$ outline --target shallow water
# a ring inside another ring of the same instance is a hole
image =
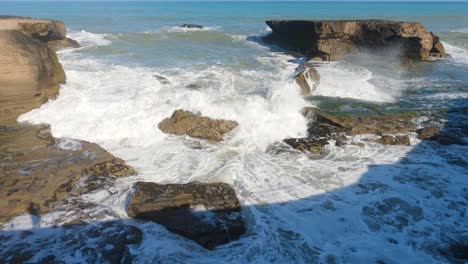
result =
[[[412,147],[386,146],[365,142],[363,147],[350,145],[345,147],[327,146],[326,154],[317,156],[289,151],[279,151],[271,145],[288,137],[306,136],[306,121],[299,111],[305,106],[314,105],[330,111],[368,114],[414,111],[428,117],[434,115],[445,116],[445,126],[467,125],[468,87],[468,6],[464,3],[327,3],[323,2],[181,3],[124,3],[2,3],[2,11],[9,14],[39,17],[51,17],[65,21],[70,30],[69,36],[82,44],[82,49],[61,51],[59,56],[67,74],[67,84],[62,86],[59,98],[21,116],[20,121],[51,124],[53,136],[96,142],[137,169],[138,176],[117,180],[111,190],[100,190],[82,197],[84,201],[94,203],[93,220],[97,222],[126,218],[125,203],[134,181],[150,181],[162,183],[184,183],[193,181],[230,183],[236,191],[241,202],[248,231],[239,241],[208,251],[151,223],[130,222],[144,231],[144,243],[132,249],[138,263],[212,263],[216,262],[249,263],[368,263],[380,261],[387,263],[435,263],[448,261],[438,253],[438,248],[466,238],[467,161],[466,146],[441,146],[412,138]],[[440,36],[452,58],[423,63],[407,69],[391,61],[374,60],[374,55],[361,54],[341,62],[327,63],[318,68],[322,78],[320,86],[310,97],[302,98],[291,77],[300,60],[259,42],[261,35],[268,33],[264,20],[272,18],[375,18],[420,21]],[[156,125],[179,107],[213,117],[234,120],[241,124],[223,142],[215,144],[184,137],[163,134]],[[64,216],[60,212],[45,215],[38,226],[46,229]],[[24,216],[4,226],[10,230],[29,228]],[[181,30],[176,26],[184,23],[199,23],[209,27],[204,30]],[[64,252],[54,252],[63,259],[80,262],[79,256]],[[160,83],[155,75],[165,76],[171,84]],[[70,220],[78,216],[70,211],[65,219]],[[197,84],[201,89],[187,89],[189,84]],[[363,135],[352,139],[363,143]]]

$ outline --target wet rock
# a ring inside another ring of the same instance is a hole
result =
[[[146,182],[137,182],[135,185],[135,191],[131,197],[128,209],[128,215],[131,217],[144,220],[153,221],[162,225],[171,231],[193,240],[208,249],[212,249],[217,246],[228,243],[233,240],[237,240],[245,231],[239,202],[234,191],[228,184],[222,183],[217,183],[205,184],[197,182],[185,184],[161,184]]]
[[[135,174],[134,170],[102,148],[95,144],[83,141],[79,141],[81,149],[64,149],[59,147],[50,133],[49,127],[45,125],[24,125],[18,124],[8,126],[4,129],[0,129],[0,209],[0,223],[5,222],[18,215],[28,213],[39,215],[54,209],[54,205],[70,197],[71,192],[76,189],[75,183],[84,176],[95,174],[102,176],[125,176]]]
[[[296,83],[300,86],[301,90],[301,94],[305,96],[310,94],[311,91],[313,91],[317,88],[320,83],[320,76],[316,68],[307,66],[308,65],[301,65],[296,71],[295,79]]]
[[[468,241],[467,243],[466,238],[465,236],[465,241],[452,241],[449,245],[448,247],[439,249],[439,252],[449,260],[450,262],[455,263],[466,263],[468,260]]]
[[[445,50],[438,37],[427,31],[422,24],[413,22],[404,22],[377,20],[271,20],[266,22],[268,26],[272,29],[272,33],[264,40],[276,43],[287,49],[301,52],[312,60],[331,61],[340,60],[348,54],[357,52],[361,49],[365,49],[369,50],[392,46],[401,47],[402,52],[401,57],[407,59],[425,61],[429,60],[431,56],[440,57],[446,57]]]
[[[327,139],[323,139],[303,138],[289,138],[284,140],[284,142],[293,148],[303,152],[310,152],[316,154],[318,154],[322,152],[328,143]]]
[[[430,127],[422,128],[417,130],[416,133],[418,134],[417,138],[422,140],[426,140],[435,138],[439,133],[440,132],[440,128],[436,126],[432,126]]]
[[[217,142],[223,140],[223,135],[231,131],[238,126],[238,123],[234,121],[213,119],[195,114],[191,112],[182,110],[176,110],[170,118],[167,118],[160,122],[158,126],[160,130],[164,132],[164,133],[180,135],[187,135],[198,138],[206,139]]]
[[[166,85],[171,83],[166,77],[158,75],[153,75],[153,77],[155,77],[161,84]]]
[[[179,27],[185,28],[196,29],[201,29],[205,28],[201,25],[193,24],[184,24]]]
[[[399,145],[410,146],[410,141],[409,136],[405,135],[399,135],[395,136],[389,135],[383,135],[380,139],[376,140],[376,142],[384,145]]]

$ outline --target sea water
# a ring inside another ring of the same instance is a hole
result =
[[[225,182],[233,186],[242,205],[247,232],[240,240],[209,251],[152,223],[131,222],[144,231],[144,241],[130,250],[138,263],[382,263],[435,263],[449,261],[438,252],[454,241],[467,241],[466,197],[468,197],[467,150],[465,146],[443,146],[411,137],[411,146],[382,146],[364,140],[374,135],[355,136],[352,140],[360,144],[341,147],[327,145],[325,154],[316,156],[276,147],[285,137],[306,137],[307,123],[300,112],[304,106],[314,106],[339,113],[374,114],[392,112],[416,112],[421,116],[416,122],[422,125],[434,115],[445,116],[440,125],[466,127],[468,96],[468,3],[311,2],[0,2],[2,14],[59,19],[65,22],[69,30],[69,37],[78,41],[83,48],[59,51],[59,57],[67,76],[67,84],[61,86],[59,98],[19,117],[19,122],[50,123],[54,136],[96,142],[137,169],[139,175],[116,180],[111,188],[98,190],[80,198],[96,205],[92,210],[96,222],[128,218],[125,209],[127,199],[136,180],[162,183]],[[389,56],[383,61],[365,53],[340,61],[320,65],[321,85],[308,97],[302,97],[292,79],[295,67],[302,61],[260,41],[270,30],[263,21],[270,19],[364,19],[369,18],[422,22],[431,31],[440,36],[451,58],[418,64],[410,68],[403,67]],[[211,117],[238,121],[239,126],[219,143],[215,144],[187,137],[163,134],[157,124],[177,109],[186,109]],[[71,220],[78,215],[65,211],[61,213],[52,213],[42,217],[39,227],[54,225],[58,216]],[[23,216],[5,225],[4,229],[14,230],[28,228]],[[80,257],[57,249],[55,255],[71,262],[80,262]],[[202,24],[205,29],[184,29],[177,26],[186,23]],[[156,76],[164,76],[170,83],[160,82]],[[186,88],[194,83],[199,89]]]

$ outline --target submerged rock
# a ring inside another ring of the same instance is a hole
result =
[[[240,205],[234,190],[228,184],[222,183],[215,183],[205,184],[197,182],[185,184],[160,184],[148,182],[137,182],[135,185],[135,192],[132,194],[128,208],[128,216],[135,218],[145,220],[153,221],[162,225],[171,231],[193,240],[208,249],[212,249],[220,245],[226,244],[233,240],[237,240],[245,231],[241,213]]]
[[[290,50],[302,52],[310,59],[314,60],[329,61],[339,60],[348,54],[357,52],[361,49],[375,49],[385,47],[396,47],[401,48],[401,56],[406,59],[426,61],[432,56],[437,57],[446,57],[447,55],[443,46],[438,37],[427,31],[421,23],[377,20],[271,20],[265,22],[272,30],[272,34],[264,38],[267,41],[277,43]]]
[[[193,24],[184,24],[179,27],[185,28],[196,29],[201,29],[205,28],[201,25]]]
[[[158,126],[161,131],[168,134],[187,135],[198,138],[207,139],[213,141],[223,141],[223,135],[231,131],[238,126],[238,123],[234,121],[213,119],[195,114],[191,112],[182,110],[176,110],[169,119],[167,118],[160,122]]]
[[[143,232],[137,227],[127,224],[124,221],[118,220],[116,221],[88,223],[79,221],[75,221],[59,227],[43,227],[25,231],[21,231],[15,230],[11,231],[5,230],[0,233],[0,262],[5,263],[65,263],[64,259],[79,259],[80,262],[87,263],[132,263],[134,256],[129,248],[132,246],[138,246],[143,239]]]
[[[171,83],[166,77],[159,75],[153,75],[153,77],[155,77],[161,84],[166,85]]]

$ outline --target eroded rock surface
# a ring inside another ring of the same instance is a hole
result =
[[[8,16],[0,16],[0,30],[14,30],[19,31],[32,38],[39,40],[54,49],[58,49],[71,47],[75,48],[80,46],[77,42],[73,40],[66,37],[67,33],[66,27],[64,23],[60,21],[48,19],[36,19],[24,17]]]
[[[148,182],[137,182],[135,185],[135,191],[131,197],[128,209],[128,216],[135,218],[145,220],[153,221],[162,225],[171,231],[193,240],[206,248],[211,249],[219,245],[225,244],[233,240],[237,240],[245,231],[241,213],[240,205],[234,190],[228,184],[222,183],[213,183],[207,184],[196,182],[185,184],[160,184]]]
[[[348,54],[357,52],[361,49],[373,49],[387,47],[396,47],[401,48],[401,57],[408,59],[426,61],[431,57],[446,57],[445,49],[437,36],[427,31],[421,23],[377,20],[271,20],[266,22],[268,26],[272,29],[272,34],[265,38],[266,41],[277,43],[287,49],[300,52],[306,55],[309,59],[327,61],[331,61],[340,60]]]
[[[5,222],[16,216],[24,213],[31,212],[31,208],[35,208],[36,214],[42,214],[53,209],[53,206],[62,200],[66,200],[69,193],[74,189],[74,184],[83,176],[126,176],[135,174],[135,170],[97,145],[89,142],[66,139],[73,144],[66,144],[62,140],[53,138],[47,125],[18,125],[0,126],[0,209],[0,222]]]
[[[45,44],[40,41],[30,37],[20,31],[12,30],[0,30],[0,59],[2,62],[0,65],[0,123],[6,123],[10,124],[15,123],[17,117],[21,114],[39,106],[48,100],[55,98],[58,93],[60,84],[65,83],[65,75],[54,51]]]
[[[223,141],[223,135],[231,131],[239,125],[236,121],[212,119],[208,117],[197,115],[191,112],[182,110],[176,110],[169,119],[167,118],[160,122],[158,126],[160,130],[164,132],[164,133],[180,135],[187,135],[198,138],[207,139],[213,141]]]

